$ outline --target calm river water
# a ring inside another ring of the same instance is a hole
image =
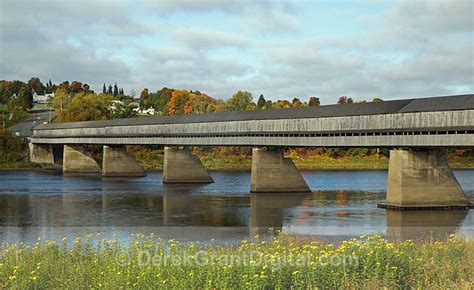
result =
[[[257,233],[264,234],[271,228],[302,236],[333,241],[375,233],[384,235],[389,239],[410,239],[429,232],[436,237],[446,234],[463,235],[474,239],[474,210],[428,211],[388,211],[377,208],[376,204],[385,201],[387,171],[308,171],[302,173],[313,192],[308,194],[249,194],[250,173],[246,171],[211,171],[215,183],[203,185],[166,185],[161,182],[162,172],[148,172],[148,176],[136,179],[106,178],[95,176],[67,177],[59,173],[35,171],[0,171],[0,241],[33,243],[39,237],[59,241],[65,236],[72,238],[79,236],[84,237],[90,233],[99,233],[110,238],[115,237],[125,242],[131,233],[152,233],[165,239],[226,242],[234,243],[244,239],[249,239]],[[474,170],[462,170],[454,172],[467,195],[474,201]]]

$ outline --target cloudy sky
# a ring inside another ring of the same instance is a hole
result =
[[[389,2],[372,0],[351,1],[263,0],[164,0],[118,1],[95,0],[44,1],[0,0],[0,79],[15,79],[26,80],[36,75],[44,81],[51,79],[55,82],[78,80],[90,84],[93,89],[100,91],[103,83],[117,83],[127,91],[135,90],[138,94],[145,87],[154,91],[164,86],[203,91],[213,96],[226,99],[238,90],[247,90],[256,95],[262,94],[271,99],[298,97],[305,101],[311,96],[319,96],[324,104],[335,103],[339,96],[346,95],[358,100],[379,96],[385,99],[468,93],[474,93],[474,14],[473,1],[456,0],[404,1]]]

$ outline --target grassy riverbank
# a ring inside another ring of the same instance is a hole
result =
[[[363,170],[388,169],[389,157],[385,154],[371,154],[367,155],[359,154],[344,154],[340,156],[331,156],[327,154],[322,154],[310,155],[294,150],[285,151],[285,156],[291,158],[300,170]],[[192,152],[200,158],[206,168],[212,170],[250,170],[251,166],[251,153],[248,149],[224,148],[225,149],[217,148],[212,151],[207,151],[197,148]],[[27,151],[27,144],[7,133],[0,133],[0,169],[49,169],[53,167],[49,165],[35,164],[26,161]],[[162,169],[164,157],[162,149],[141,147],[139,146],[129,146],[128,150],[145,170],[157,170]],[[459,154],[459,152],[452,152],[447,154],[448,163],[452,169],[474,169],[474,155],[470,154]],[[101,157],[101,147],[97,147],[94,151],[97,155],[97,159],[100,164]]]
[[[3,244],[0,259],[0,288],[117,288],[126,287],[155,288],[159,287],[176,288],[261,288],[273,287],[282,288],[329,288],[352,287],[385,288],[429,288],[434,287],[447,288],[473,288],[474,242],[455,238],[439,242],[428,241],[416,242],[388,243],[380,237],[374,236],[346,241],[338,245],[320,243],[313,241],[300,241],[293,237],[280,235],[270,240],[242,241],[239,246],[216,246],[191,243],[181,244],[174,241],[165,242],[140,235],[135,235],[129,246],[122,246],[116,241],[103,240],[98,243],[75,241],[73,247],[66,246],[66,242],[60,245],[51,242],[39,243],[33,246]]]
[[[326,155],[308,156],[301,156],[294,154],[286,154],[286,156],[291,158],[299,169],[304,170],[359,170],[382,169],[387,169],[389,160],[387,156],[379,154],[367,156],[349,156],[331,157]],[[230,155],[216,154],[216,152],[208,153],[197,150],[194,153],[199,156],[205,167],[212,170],[250,170],[251,166],[251,156],[239,154]],[[132,148],[131,152],[135,158],[146,170],[161,169],[164,157],[162,150],[155,150],[145,149],[135,150]],[[474,168],[474,156],[465,156],[454,154],[447,154],[449,166],[454,169],[459,169]]]

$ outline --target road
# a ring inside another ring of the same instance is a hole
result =
[[[35,104],[31,112],[33,116],[23,122],[11,127],[10,131],[17,136],[24,138],[28,138],[32,136],[33,128],[43,123],[44,122],[48,122],[50,118],[50,112],[46,105],[42,104]],[[51,119],[54,118],[54,112],[51,112]]]

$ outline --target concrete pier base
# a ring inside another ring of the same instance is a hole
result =
[[[386,206],[388,208],[453,208],[460,207],[464,208],[471,205],[469,199],[464,193],[448,165],[446,160],[442,153],[437,150],[423,151],[419,151],[398,149],[390,151],[390,155],[388,176]]]
[[[165,147],[164,153],[163,176],[163,183],[213,183],[213,180],[197,156],[193,155],[189,149],[179,149],[171,147]]]
[[[291,159],[287,158],[283,158],[282,151],[268,151],[263,148],[254,148],[252,152],[251,186],[250,191],[255,192],[310,192],[310,189]]]
[[[145,172],[139,164],[135,160],[131,155],[126,152],[125,146],[118,146],[114,147],[108,146],[103,146],[103,152],[102,175],[106,177],[141,177],[146,176]]]
[[[64,145],[63,158],[63,173],[71,173],[75,174],[88,173],[100,173],[101,169],[97,163],[90,154],[84,147],[76,145]]]
[[[31,143],[29,144],[30,156],[30,161],[34,163],[39,163],[54,164],[54,158],[53,147],[52,145],[44,144],[35,144]]]

